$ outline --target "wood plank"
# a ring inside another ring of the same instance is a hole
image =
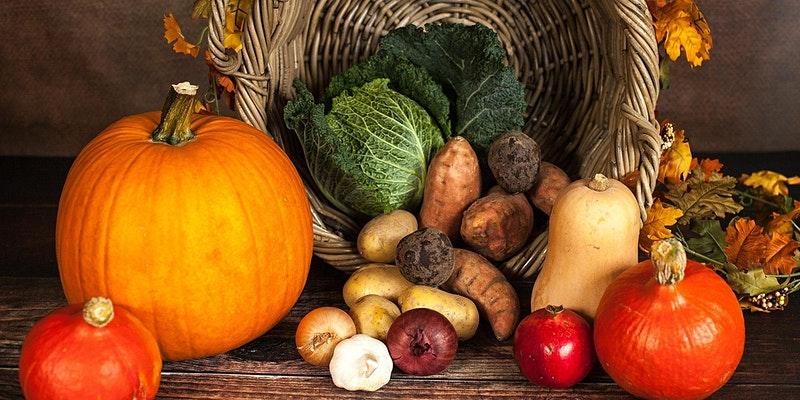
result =
[[[299,319],[313,308],[325,305],[344,307],[340,292],[345,275],[324,265],[315,265],[304,293],[286,319],[265,335],[239,348],[219,356],[187,361],[165,363],[164,370],[170,372],[245,373],[267,375],[279,375],[283,374],[324,377],[328,372],[324,369],[314,368],[301,360],[294,347],[293,334]],[[745,384],[781,384],[789,382],[800,382],[800,363],[795,362],[800,351],[800,308],[794,306],[785,311],[771,314],[746,314],[747,339],[745,354],[731,382]],[[0,367],[12,367],[16,365],[22,340],[35,321],[65,301],[57,279],[33,278],[0,278]],[[475,338],[462,344],[456,359],[444,373],[434,376],[433,379],[455,379],[468,380],[480,376],[483,380],[492,381],[522,380],[512,356],[510,340],[498,344],[487,327],[483,323]],[[611,381],[597,366],[586,381],[603,383]],[[517,282],[515,286],[523,296],[521,304],[529,304],[526,294],[530,293],[530,284]]]
[[[157,399],[301,399],[310,398],[363,399],[431,398],[464,399],[523,399],[634,399],[615,384],[609,383],[581,384],[569,389],[548,389],[520,381],[489,382],[478,380],[405,379],[395,378],[377,392],[350,392],[333,386],[329,378],[280,375],[272,376],[245,374],[193,373],[163,373]],[[800,385],[794,384],[777,385],[757,384],[726,385],[710,399],[750,400],[764,398],[788,399],[794,397],[800,390]],[[7,399],[21,398],[21,390],[17,379],[17,369],[0,368],[0,398]]]

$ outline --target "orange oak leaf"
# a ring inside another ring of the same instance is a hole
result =
[[[212,56],[210,51],[206,50],[204,54],[204,58],[206,63],[209,68],[209,73],[211,77],[216,81],[218,85],[224,88],[227,93],[233,93],[235,90],[235,84],[233,80],[228,76],[221,73],[217,69],[212,60]]]
[[[669,0],[647,0],[647,3],[649,11],[653,14],[663,7],[667,4]]]
[[[252,7],[252,0],[238,0],[235,2],[230,2],[226,13],[225,26],[223,38],[223,45],[238,52],[242,49],[242,35],[247,17]]]
[[[777,233],[772,235],[767,246],[765,258],[764,272],[767,274],[791,274],[793,269],[797,267],[797,263],[793,258],[795,251],[800,248],[800,244],[787,235]]]
[[[740,182],[745,185],[750,187],[763,189],[765,193],[775,196],[784,196],[788,195],[788,185],[795,185],[800,184],[800,176],[787,177],[779,173],[767,170],[760,170],[750,175],[744,174],[740,177]]]
[[[694,169],[699,167],[703,174],[704,181],[708,181],[712,177],[713,173],[719,173],[724,165],[717,159],[705,159],[698,161],[698,158],[692,158],[690,170],[694,171]]]
[[[673,233],[667,228],[673,226],[683,214],[683,211],[677,208],[669,206],[664,206],[660,199],[656,199],[647,212],[647,218],[640,231],[639,245],[642,250],[648,251],[654,241],[672,237]]]
[[[208,18],[209,13],[212,5],[212,0],[195,0],[192,11],[192,19],[204,18]]]
[[[640,177],[640,173],[638,169],[635,169],[627,174],[620,180],[623,184],[634,192],[636,191],[636,187],[638,184]]]
[[[789,212],[785,214],[781,214],[773,212],[772,214],[772,218],[766,227],[767,232],[771,234],[777,233],[787,235],[791,235],[793,231],[792,221],[800,217],[800,201],[795,200],[793,209]]]
[[[198,55],[199,50],[198,46],[187,41],[183,35],[180,26],[175,17],[171,14],[165,15],[163,20],[164,26],[164,36],[168,43],[173,43],[173,50],[177,53],[186,54],[195,57]]]
[[[662,153],[659,166],[658,182],[676,184],[685,179],[690,169],[692,157],[689,143],[685,139],[684,131],[681,130],[674,133],[672,142],[669,148]],[[669,137],[672,129],[672,124],[666,124],[666,136]]]
[[[242,38],[242,31],[237,24],[236,12],[230,11],[226,15],[226,19],[223,40],[223,45],[238,52],[242,47],[241,36]]]
[[[680,56],[682,49],[685,54],[687,61],[694,67],[700,66],[704,60],[710,60],[710,53],[713,43],[709,26],[702,12],[692,0],[673,0],[660,7],[651,8],[656,34],[657,43],[663,42],[665,50],[670,59],[674,61]]]
[[[235,85],[233,81],[229,76],[220,74],[217,77],[217,81],[219,85],[223,87],[226,91],[226,92],[230,93],[234,92],[235,88]]]
[[[729,244],[725,251],[729,261],[742,270],[747,270],[761,266],[764,260],[769,238],[763,233],[762,228],[757,225],[754,220],[747,218],[740,218],[727,227],[725,241]]]

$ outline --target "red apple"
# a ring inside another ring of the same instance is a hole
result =
[[[548,306],[532,313],[522,320],[515,331],[513,349],[515,359],[523,375],[533,383],[551,388],[567,388],[576,384],[586,377],[591,369],[594,359],[594,352],[591,327],[584,318],[573,311],[557,306]]]

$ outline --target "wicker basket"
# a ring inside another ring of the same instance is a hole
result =
[[[380,37],[397,26],[438,22],[480,23],[495,29],[507,50],[509,61],[528,90],[525,132],[535,138],[544,150],[543,159],[554,162],[573,175],[587,176],[599,172],[618,178],[638,169],[640,177],[635,193],[643,214],[652,201],[661,143],[654,111],[658,94],[658,53],[650,16],[644,0],[257,0],[246,24],[241,52],[226,51],[222,43],[226,0],[214,0],[210,24],[209,46],[216,67],[237,79],[236,111],[244,121],[274,136],[305,176],[313,215],[316,255],[335,267],[351,273],[365,263],[351,242],[358,230],[357,224],[316,195],[294,136],[283,124],[282,108],[291,96],[291,81],[297,76],[319,95],[331,77],[375,52]],[[545,257],[547,232],[539,234],[517,255],[500,266],[509,276],[528,277],[538,271]]]

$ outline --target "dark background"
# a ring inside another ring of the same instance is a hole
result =
[[[65,0],[54,2],[0,1],[0,86],[4,89],[0,105],[0,155],[74,156],[84,144],[111,122],[122,116],[160,108],[168,84],[186,80],[206,85],[207,71],[204,61],[173,53],[163,38],[162,17],[167,10],[174,12],[189,39],[195,41],[203,24],[189,19],[192,0],[149,0],[131,1]],[[709,152],[754,152],[800,150],[798,127],[800,123],[800,27],[800,0],[751,0],[731,1],[697,0],[710,23],[714,41],[711,60],[698,69],[691,69],[683,59],[672,65],[670,89],[662,92],[659,103],[659,118],[669,118],[686,131],[694,150]]]

